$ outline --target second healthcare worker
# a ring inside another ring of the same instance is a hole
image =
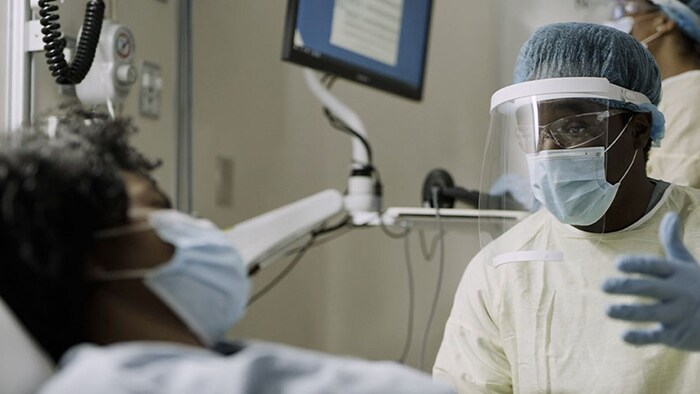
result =
[[[619,29],[630,34],[646,46],[657,62],[661,73],[663,98],[658,107],[666,117],[666,135],[662,145],[651,150],[648,165],[649,176],[678,184],[700,188],[700,113],[697,109],[697,104],[700,100],[700,0],[615,0],[617,19],[611,23]]]
[[[528,175],[534,194],[544,207],[483,248],[469,264],[459,285],[434,368],[434,376],[450,381],[461,393],[570,393],[691,393],[700,388],[700,354],[659,346],[633,347],[619,337],[631,324],[606,317],[605,308],[622,300],[599,289],[608,277],[620,276],[614,263],[618,255],[633,253],[662,255],[662,246],[658,241],[659,224],[666,212],[676,212],[686,231],[680,237],[696,256],[700,254],[700,191],[646,177],[646,156],[652,141],[658,142],[663,135],[663,117],[656,107],[660,98],[661,80],[658,68],[648,51],[632,36],[602,25],[567,23],[546,26],[536,31],[521,50],[515,70],[515,84],[498,91],[492,96],[491,125],[483,177],[489,179],[506,174]]]

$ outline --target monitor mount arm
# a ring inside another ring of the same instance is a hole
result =
[[[368,153],[360,139],[352,136],[352,168],[347,187],[347,192],[344,199],[346,209],[351,216],[354,224],[364,224],[369,217],[376,216],[381,206],[381,198],[377,195],[371,172],[372,164],[369,159]],[[304,69],[304,76],[308,87],[319,102],[334,115],[363,138],[367,139],[367,133],[363,123],[359,116],[350,108],[333,95],[319,81],[312,70]]]
[[[248,272],[252,274],[265,267],[288,252],[298,247],[312,237],[315,231],[324,226],[327,220],[343,212],[343,199],[341,193],[331,188],[265,213],[240,223],[224,232],[239,253]]]
[[[329,189],[281,207],[240,223],[225,232],[241,256],[248,272],[255,273],[286,253],[299,247],[304,241],[308,241],[329,219],[344,212],[349,215],[354,225],[364,225],[376,222],[381,202],[376,190],[372,175],[372,164],[366,149],[359,137],[353,136],[352,145],[352,168],[347,187],[347,192],[344,196],[338,191]],[[304,75],[309,89],[325,108],[364,139],[367,135],[364,125],[358,115],[333,95],[319,81],[311,70],[305,70]]]

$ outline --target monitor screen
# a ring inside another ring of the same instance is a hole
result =
[[[289,0],[287,14],[282,59],[358,82],[379,89],[415,100],[420,100],[422,95],[432,0]]]

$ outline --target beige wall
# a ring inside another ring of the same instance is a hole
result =
[[[232,224],[329,187],[344,191],[350,156],[350,139],[331,129],[303,82],[300,68],[279,61],[286,1],[276,0],[238,1],[208,0],[194,3],[194,115],[195,209],[203,216],[214,218],[222,225]],[[416,103],[340,80],[334,87],[334,93],[356,110],[365,122],[385,188],[385,206],[418,206],[422,180],[429,170],[438,166],[450,169],[459,185],[478,187],[481,159],[489,117],[488,108],[490,95],[498,86],[496,7],[493,2],[480,2],[481,8],[462,0],[440,0],[435,2],[424,101]],[[247,319],[235,329],[234,335],[275,341],[375,359],[398,358],[406,335],[408,303],[403,243],[384,236],[378,229],[356,230],[310,252],[288,278],[248,311]],[[478,246],[474,229],[466,227],[461,231],[454,231],[447,236],[447,266],[438,313],[431,332],[425,366],[431,366],[458,278]],[[411,237],[411,250],[417,281],[417,316],[410,364],[417,365],[419,345],[436,282],[438,263],[421,261],[416,232]],[[234,205],[229,208],[215,206],[213,174],[215,155],[226,155],[234,160]],[[257,286],[268,282],[284,264],[280,262],[261,273],[255,281]]]
[[[567,1],[555,0],[499,0],[500,8],[498,22],[500,57],[500,78],[502,85],[511,84],[513,73],[513,69],[518,52],[521,46],[527,39],[540,26],[551,23],[571,21],[598,22],[610,18],[610,5],[613,3],[606,0],[600,1],[589,1],[571,0]]]
[[[8,52],[6,35],[8,27],[8,3],[3,3],[0,7],[0,20],[2,24],[0,28],[4,36],[0,41],[0,54],[4,55]],[[8,76],[7,63],[8,59],[4,56],[4,58],[0,60],[0,97],[6,97],[6,93],[8,86]],[[0,103],[0,125],[5,126],[7,120],[6,107],[5,103]]]
[[[194,208],[200,215],[214,219],[221,225],[230,225],[328,187],[343,187],[340,183],[328,183],[324,168],[325,157],[335,136],[321,129],[323,121],[314,119],[317,125],[307,130],[293,129],[287,125],[298,118],[303,122],[310,112],[318,112],[307,95],[302,99],[306,104],[303,113],[290,113],[288,107],[294,104],[297,95],[307,93],[302,89],[291,90],[287,86],[290,69],[279,61],[284,9],[283,1],[206,1],[194,2],[193,22],[194,72],[194,127]],[[238,328],[241,335],[317,348],[321,347],[323,281],[318,266],[325,261],[324,251],[320,249],[310,252],[296,271],[267,297],[251,308],[246,319]],[[217,155],[229,156],[234,162],[233,187],[233,205],[229,209],[214,205],[214,163]],[[260,282],[265,282],[284,265],[280,264],[262,272]],[[345,155],[346,141],[338,141],[341,155]]]
[[[0,97],[5,97],[5,93],[7,88],[8,76],[6,58],[0,60]],[[5,3],[0,6],[0,20],[3,24],[1,28],[3,33],[6,34],[8,26],[7,27],[8,17],[8,5]],[[7,118],[5,102],[0,105],[0,124],[4,127]],[[7,48],[7,39],[5,38],[0,39],[0,54],[6,54]]]
[[[139,82],[134,85],[123,107],[123,115],[132,117],[141,130],[133,140],[135,145],[146,154],[163,159],[163,165],[154,175],[165,190],[173,196],[175,181],[176,129],[177,57],[177,1],[173,0],[165,2],[153,0],[114,0],[105,2],[107,6],[106,17],[118,21],[131,29],[135,36],[136,48],[134,65],[140,70],[143,60],[160,65],[163,82],[163,90],[161,94],[161,113],[159,118],[155,119],[140,116],[138,110]],[[33,57],[33,64],[35,75],[35,85],[32,90],[34,118],[59,104],[73,99],[60,94],[48,71],[43,53],[37,52]],[[86,0],[66,0],[60,4],[60,11],[62,30],[64,34],[76,37],[83,18]]]

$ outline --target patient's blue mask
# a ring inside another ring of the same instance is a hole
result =
[[[173,245],[175,251],[170,261],[151,269],[110,271],[100,274],[100,280],[112,280],[142,278],[146,286],[162,300],[188,327],[205,345],[210,346],[223,338],[228,330],[243,316],[248,298],[250,285],[241,257],[221,231],[209,221],[195,218],[174,210],[157,210],[148,214],[148,225],[132,225],[121,228],[104,230],[96,234],[96,238],[104,238],[153,228],[162,240]]]
[[[527,155],[531,186],[535,197],[539,201],[561,222],[567,224],[584,226],[593,224],[602,218],[612,204],[621,183],[628,173],[636,159],[637,151],[635,151],[632,161],[619,181],[614,185],[609,183],[606,178],[605,165],[605,154],[623,134],[627,127],[626,125],[619,135],[607,149],[600,147],[594,147],[553,150],[544,150],[537,153]]]

